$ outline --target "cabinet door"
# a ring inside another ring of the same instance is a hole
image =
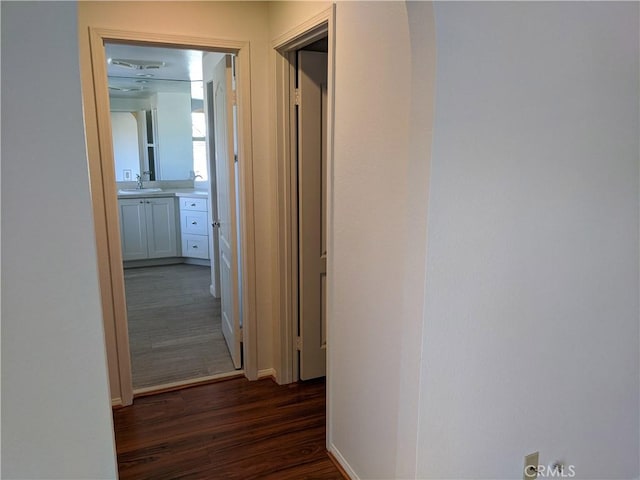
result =
[[[177,256],[176,222],[175,215],[175,208],[174,197],[169,198],[145,198],[148,251],[148,258],[157,258]]]
[[[123,260],[135,260],[147,258],[147,225],[145,213],[145,199],[123,199],[118,201],[119,205],[121,238]]]

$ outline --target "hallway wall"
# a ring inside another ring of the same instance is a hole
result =
[[[610,2],[442,3],[435,4],[438,61],[429,221],[427,279],[418,474],[419,478],[521,478],[524,455],[538,450],[543,466],[559,460],[574,466],[577,479],[638,479],[640,462],[639,427],[640,386],[639,347],[639,66],[639,4]]]
[[[116,468],[97,271],[96,255],[83,128],[77,48],[76,5],[70,2],[1,2],[2,79],[2,370],[2,478],[19,479],[115,479]]]
[[[336,14],[336,80],[333,237],[329,242],[334,247],[327,278],[332,279],[328,309],[329,325],[329,441],[332,452],[346,461],[354,478],[374,479],[411,478],[415,474],[418,415],[418,385],[423,314],[428,173],[430,160],[435,46],[431,4],[424,2],[339,2]]]
[[[429,3],[347,2],[337,4],[336,96],[332,294],[330,303],[329,420],[330,447],[356,479],[410,478],[433,479],[488,478],[522,478],[524,455],[538,450],[544,466],[559,460],[574,466],[579,478],[638,478],[639,456],[639,186],[639,32],[637,3],[541,3],[441,2],[431,17]],[[429,117],[435,100],[433,131]]]

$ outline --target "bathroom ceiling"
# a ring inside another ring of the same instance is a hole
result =
[[[110,96],[116,98],[147,98],[152,94],[159,91],[166,92],[183,92],[190,89],[191,82],[202,81],[202,51],[182,49],[154,47],[108,43],[105,46]],[[126,60],[133,64],[134,68],[117,65],[111,60]],[[144,65],[150,62],[156,64],[165,63],[157,68],[135,68],[136,65]]]

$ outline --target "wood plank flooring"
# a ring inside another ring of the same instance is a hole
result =
[[[136,399],[133,405],[113,411],[120,479],[218,479],[233,480],[262,479],[285,480],[320,479],[344,479],[325,451],[325,384],[323,379],[282,386],[269,379],[250,382],[242,377],[215,383]]]
[[[128,326],[134,390],[234,371],[234,367],[221,331],[220,300],[212,297],[209,292],[210,278],[210,267],[183,264],[125,269],[125,284],[128,318]]]

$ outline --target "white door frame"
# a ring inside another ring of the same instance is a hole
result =
[[[292,153],[295,143],[294,107],[291,100],[294,88],[294,60],[296,51],[324,37],[328,37],[327,182],[327,304],[331,305],[332,291],[331,271],[332,273],[333,175],[334,94],[335,22],[335,5],[273,40],[272,47],[275,51],[276,73],[276,89],[277,181],[278,260],[276,264],[276,312],[274,320],[276,336],[277,372],[276,381],[281,384],[295,382],[299,377],[296,338],[296,331],[298,320],[298,288],[297,271],[298,267],[297,220],[297,171],[296,156]],[[327,328],[328,348],[330,350],[331,327],[331,311],[327,309]]]
[[[123,43],[174,48],[187,48],[233,54],[237,55],[237,100],[238,106],[240,214],[241,230],[243,306],[243,347],[245,376],[250,380],[257,380],[258,374],[255,275],[255,246],[253,172],[250,83],[250,59],[249,42],[168,34],[98,28],[89,28],[93,82],[93,98],[95,102],[99,151],[94,154],[89,153],[89,169],[91,184],[101,186],[91,190],[94,212],[101,209],[105,224],[96,223],[97,247],[101,289],[107,289],[111,295],[103,293],[103,320],[114,325],[121,399],[123,406],[133,402],[133,392],[121,247],[109,106],[105,47],[104,42]]]

